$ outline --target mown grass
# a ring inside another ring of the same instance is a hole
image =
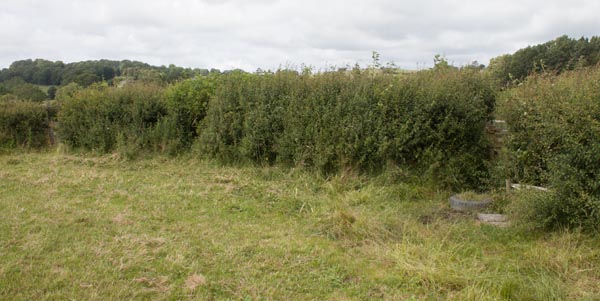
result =
[[[348,172],[328,179],[307,171],[274,167],[230,167],[190,158],[168,159],[163,157],[126,161],[114,156],[85,156],[49,152],[45,153],[7,154],[0,156],[0,300],[120,300],[124,299],[271,300],[561,300],[596,300],[600,298],[600,240],[576,232],[534,233],[518,227],[498,228],[478,224],[472,215],[454,213],[447,208],[449,192],[437,190],[410,178],[391,173],[373,178],[360,177]]]

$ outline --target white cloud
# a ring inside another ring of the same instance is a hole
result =
[[[158,65],[175,64],[188,67],[231,69],[242,68],[251,71],[257,68],[267,69],[289,64],[298,66],[303,63],[321,68],[331,65],[339,66],[370,61],[371,51],[379,51],[382,61],[393,61],[406,69],[430,64],[435,53],[442,53],[452,62],[463,65],[474,59],[484,63],[493,57],[529,45],[544,42],[564,34],[576,37],[598,35],[600,2],[593,0],[558,1],[520,0],[489,1],[455,0],[436,1],[432,0],[410,1],[376,0],[369,1],[349,0],[305,0],[301,1],[281,0],[205,0],[105,1],[67,0],[1,0],[0,23],[0,67],[7,67],[12,61],[28,58],[43,58],[68,62],[89,59],[126,59],[139,60]]]

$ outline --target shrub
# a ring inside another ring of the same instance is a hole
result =
[[[422,72],[408,78],[400,85],[390,88],[391,103],[386,107],[382,124],[386,125],[382,151],[396,162],[423,165],[434,180],[451,187],[476,187],[487,174],[486,162],[490,153],[489,146],[485,132],[485,125],[489,118],[494,105],[494,93],[486,78],[476,71],[464,70],[465,71]]]
[[[199,77],[179,82],[167,88],[165,95],[165,103],[168,113],[167,120],[161,121],[158,131],[164,134],[163,139],[169,140],[168,144],[172,152],[187,149],[194,141],[197,136],[197,128],[206,115],[208,104],[210,99],[214,93],[215,87],[215,76],[208,76],[206,77]]]
[[[494,91],[480,72],[469,70],[424,71],[416,74],[398,76],[366,70],[356,69],[350,72],[328,72],[312,75],[283,70],[255,75],[234,72],[221,77],[209,106],[206,118],[199,129],[201,148],[208,154],[226,161],[276,162],[313,167],[324,172],[334,172],[342,168],[357,168],[363,171],[374,171],[383,168],[389,161],[426,170],[437,181],[450,187],[476,186],[487,173],[486,162],[489,152],[484,130],[494,105]]]
[[[26,101],[0,101],[0,147],[7,148],[23,147],[24,148],[40,148],[49,144],[49,122],[47,106],[38,102]]]
[[[126,147],[129,154],[145,148],[150,149],[156,146],[159,142],[152,140],[158,136],[152,132],[162,116],[166,115],[167,110],[162,98],[162,88],[157,86],[135,84],[137,85],[127,85],[122,88],[109,87],[98,85],[82,90],[65,99],[60,103],[61,107],[58,115],[59,129],[59,136],[64,143],[72,147],[103,152],[107,152],[115,150],[117,146]]]
[[[27,100],[41,102],[47,99],[47,94],[45,93],[35,85],[26,82],[20,78],[13,78],[3,83],[4,89],[8,90],[12,94],[21,100]]]
[[[68,84],[60,87],[56,90],[55,97],[56,101],[63,101],[73,97],[75,95],[80,91],[84,89],[76,83],[72,82]]]
[[[511,156],[511,176],[518,181],[551,186],[553,191],[550,196],[539,201],[543,204],[536,213],[538,224],[546,228],[567,227],[583,227],[589,230],[600,230],[600,101],[600,67],[564,73],[559,76],[539,75],[531,77],[522,85],[509,91],[503,96],[499,110],[507,120],[510,132],[508,146]]]
[[[214,98],[210,100],[209,107],[206,118],[198,129],[201,151],[211,156],[229,162],[237,161],[241,159],[238,148],[241,142],[244,120],[248,97],[250,85],[246,82],[253,78],[248,74],[241,72],[233,72],[219,76]]]

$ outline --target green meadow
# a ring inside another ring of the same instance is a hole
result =
[[[118,155],[77,155],[52,149],[39,152],[10,153],[0,156],[0,300],[189,300],[598,300],[600,296],[600,240],[575,230],[546,232],[529,230],[518,223],[504,229],[478,223],[472,213],[456,213],[449,208],[447,200],[451,193],[437,188],[401,169],[366,178],[350,170],[327,177],[301,168],[230,166],[186,156],[174,158],[158,156],[127,161]]]

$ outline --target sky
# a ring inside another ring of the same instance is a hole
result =
[[[600,1],[594,0],[444,0],[395,1],[391,0],[208,0],[89,0],[0,0],[0,68],[6,68],[15,60],[41,58],[66,62],[103,59],[137,60],[156,65],[175,65],[194,68],[241,69],[248,71],[275,69],[280,67],[299,68],[304,65],[319,69],[370,64],[373,50],[380,54],[380,62],[393,64],[405,69],[420,69],[431,67],[435,54],[441,54],[452,64],[459,66],[476,61],[487,65],[490,58],[566,35],[576,38],[600,35]]]

